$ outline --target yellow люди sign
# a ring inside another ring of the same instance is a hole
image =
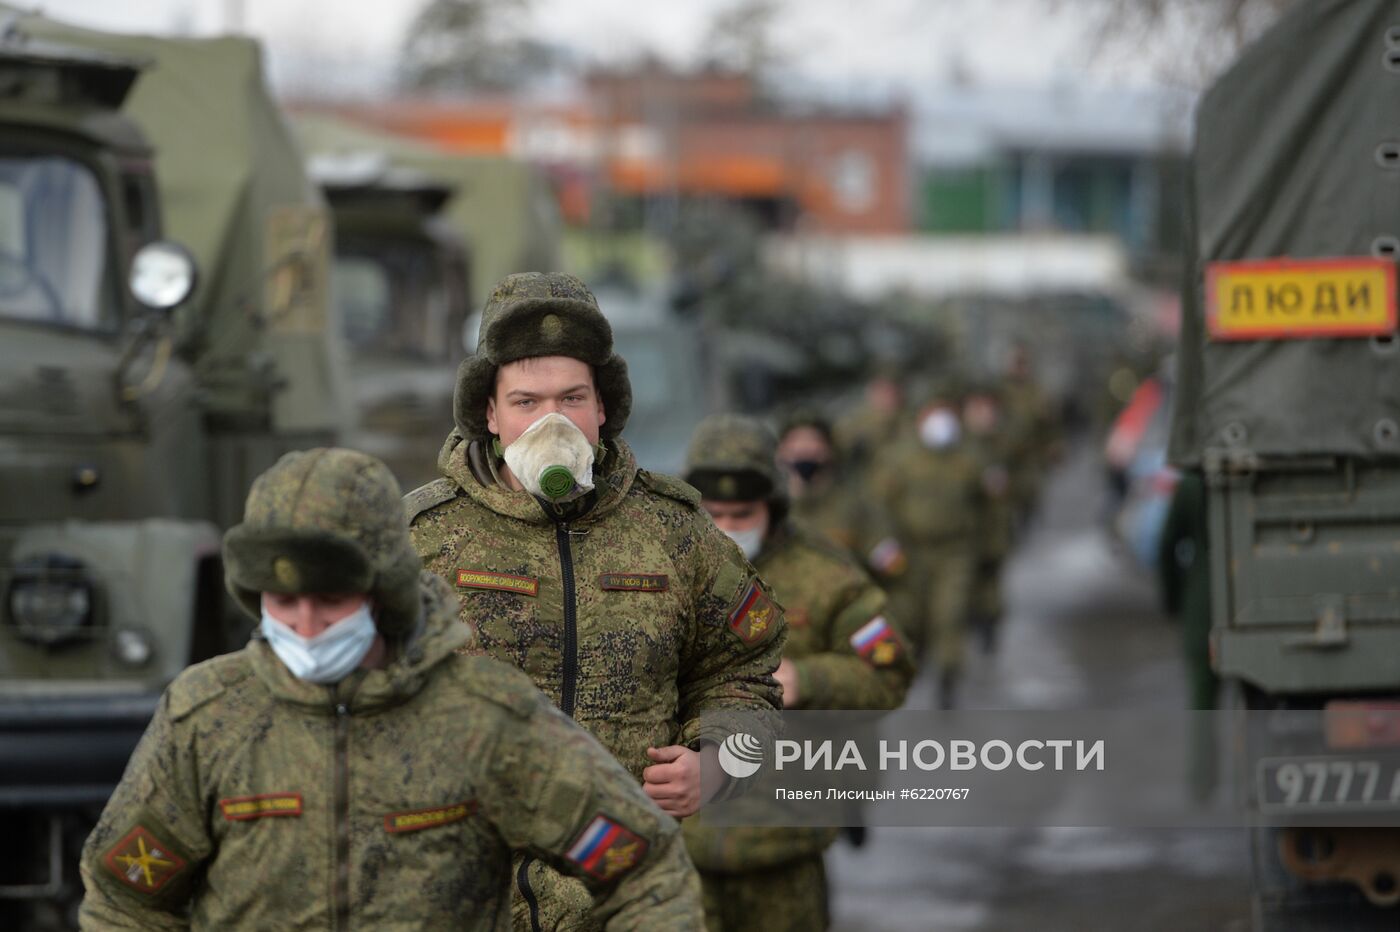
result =
[[[1394,334],[1397,324],[1397,304],[1394,261],[1364,257],[1257,260],[1209,263],[1206,272],[1206,313],[1210,337],[1215,340],[1265,340],[1377,336]]]

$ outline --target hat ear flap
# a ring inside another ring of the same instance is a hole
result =
[[[604,364],[595,368],[596,389],[603,403],[605,419],[600,430],[601,436],[606,439],[613,439],[619,436],[626,425],[632,408],[632,393],[626,363],[620,356],[614,353]]]

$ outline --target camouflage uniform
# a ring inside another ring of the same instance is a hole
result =
[[[1034,509],[1046,471],[1053,461],[1058,440],[1058,427],[1050,401],[1038,385],[1027,376],[1018,375],[1007,378],[1001,387],[1003,409],[1006,413],[1012,465],[1012,503],[1023,518]]]
[[[980,466],[961,444],[934,451],[913,440],[905,444],[878,467],[873,480],[874,492],[892,521],[910,564],[907,576],[912,606],[923,620],[923,629],[910,627],[920,636],[920,650],[933,650],[939,672],[948,683],[962,667],[963,639],[976,561],[974,543],[983,504]]]
[[[970,602],[969,620],[973,629],[980,633],[985,648],[990,649],[995,641],[995,632],[1003,610],[1001,578],[1003,566],[1012,549],[1015,523],[1011,483],[1012,450],[1003,424],[982,434],[969,429],[966,435],[966,449],[979,466],[984,496],[981,518],[977,523],[974,545],[976,557]],[[974,392],[990,396],[996,394],[987,386],[977,386]]]
[[[386,668],[356,671],[334,685],[319,685],[296,678],[265,642],[255,638],[245,649],[189,668],[173,682],[83,852],[84,929],[510,928],[509,875],[512,850],[526,848],[585,878],[611,928],[699,928],[698,890],[675,823],[656,808],[597,743],[550,706],[527,678],[501,663],[460,653],[472,632],[456,622],[451,591],[438,578],[419,572],[402,521],[398,489],[385,466],[361,454],[332,450],[288,455],[254,485],[244,524],[230,532],[225,547],[230,588],[246,608],[259,592],[365,591],[372,595],[379,632],[394,646]]]
[[[688,459],[688,477],[710,501],[767,501],[770,515],[769,530],[754,565],[785,607],[789,637],[782,653],[796,671],[798,709],[892,710],[902,702],[915,670],[903,636],[884,615],[885,595],[847,553],[810,532],[797,528],[786,517],[787,504],[774,458],[773,437],[757,420],[724,414],[707,419],[696,429]],[[702,878],[707,926],[712,930],[819,930],[827,925],[826,881],[822,853],[839,834],[834,828],[717,827],[707,824],[703,812],[682,823],[687,845]]]
[[[456,407],[458,429],[449,437],[438,463],[446,476],[407,496],[413,541],[427,568],[456,585],[462,620],[478,629],[481,650],[524,671],[555,704],[589,731],[640,781],[650,746],[717,744],[734,731],[776,727],[781,693],[773,676],[786,634],[782,613],[740,552],[700,509],[696,490],[675,479],[641,470],[619,434],[629,409],[625,368],[611,351],[611,335],[588,290],[570,275],[512,275],[495,290],[483,314],[481,350],[461,368]],[[593,364],[606,412],[601,457],[594,465],[595,490],[577,502],[548,504],[502,483],[483,417],[496,366],[534,354],[570,356]],[[534,860],[517,868],[516,924],[523,928],[578,928],[587,924],[584,889]]]

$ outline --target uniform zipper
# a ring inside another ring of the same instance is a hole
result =
[[[520,867],[517,873],[517,885],[528,906],[529,910],[531,928],[536,932],[542,932],[542,927],[540,921],[538,899],[529,881],[528,872],[529,868],[535,859],[533,855],[526,855],[522,860]]]
[[[335,706],[335,767],[334,784],[335,842],[335,894],[333,904],[333,930],[346,930],[349,926],[350,902],[349,882],[350,878],[349,770],[348,759],[349,720],[350,712],[348,704],[341,702]]]
[[[557,545],[560,554],[561,574],[564,591],[564,620],[563,677],[560,706],[565,715],[572,718],[574,714],[578,659],[576,590],[568,524],[561,522],[555,524]]]

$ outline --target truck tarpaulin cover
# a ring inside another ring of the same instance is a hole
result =
[[[1210,264],[1245,260],[1392,257],[1400,242],[1400,0],[1305,0],[1248,49],[1199,104],[1188,220],[1187,271],[1177,399],[1170,458],[1181,465],[1196,465],[1208,449],[1262,455],[1346,455],[1371,458],[1400,455],[1400,344],[1392,337],[1211,339],[1207,313],[1206,272]],[[1252,310],[1269,312],[1262,290]],[[1337,294],[1325,291],[1320,303],[1330,306]],[[1317,292],[1303,295],[1303,303],[1320,301]]]

